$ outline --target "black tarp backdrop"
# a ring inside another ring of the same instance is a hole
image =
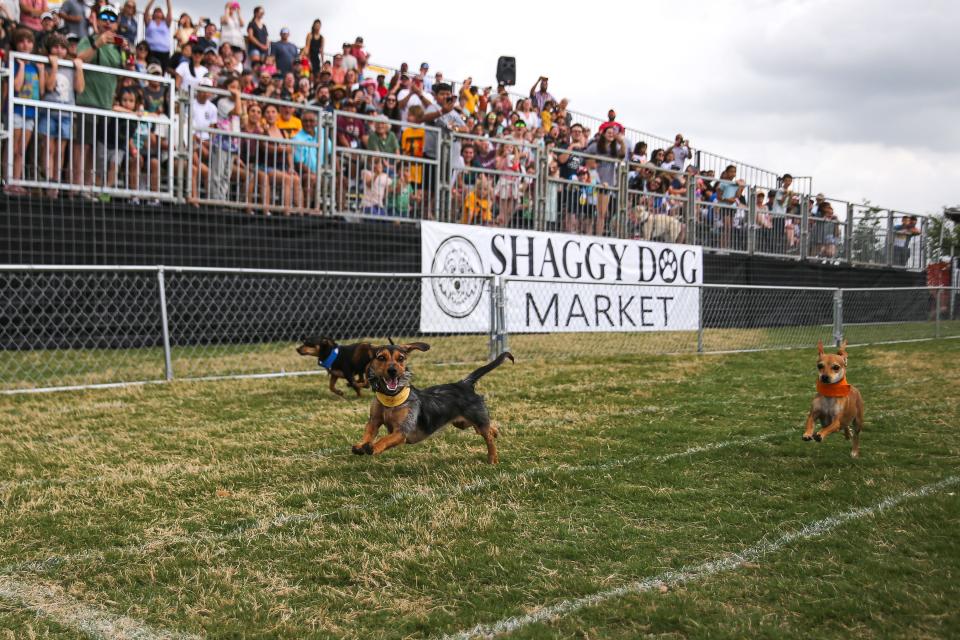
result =
[[[418,225],[388,221],[348,221],[330,218],[249,215],[238,211],[172,206],[152,207],[125,202],[107,204],[66,198],[55,201],[25,198],[0,200],[0,262],[7,264],[68,265],[153,265],[399,273],[419,273],[421,261]],[[376,285],[311,278],[285,279],[283,286],[257,287],[247,275],[241,279],[222,276],[179,278],[171,273],[166,282],[170,329],[174,344],[240,343],[297,339],[303,333],[324,332],[344,338],[360,335],[413,334],[418,331],[420,284],[414,279]],[[95,278],[42,273],[22,274],[0,273],[0,349],[133,347],[160,344],[156,274],[127,274]],[[923,286],[924,274],[887,269],[857,268],[757,257],[704,253],[705,283],[805,287],[886,287]],[[736,306],[751,310],[749,314],[705,314],[710,327],[737,327],[749,316],[752,326],[781,326],[824,321],[832,311],[822,294],[809,296],[809,303],[792,304],[788,315],[777,296],[742,290],[735,294],[706,291],[704,303],[707,311],[729,305],[734,294]],[[925,310],[914,308],[916,318],[899,315],[901,319],[925,320]],[[883,321],[882,314],[859,321]]]

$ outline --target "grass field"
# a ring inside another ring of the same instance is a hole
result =
[[[351,456],[370,398],[341,400],[328,394],[325,377],[199,382],[0,398],[0,638],[431,638],[502,634],[512,638],[954,638],[960,631],[960,340],[853,348],[849,378],[865,396],[867,412],[861,459],[852,461],[842,434],[819,444],[800,441],[803,419],[814,390],[815,350],[720,355],[583,357],[568,362],[561,352],[525,355],[523,342],[512,343],[519,363],[501,367],[479,384],[501,429],[499,466],[486,466],[483,442],[476,434],[449,429],[422,444],[391,450],[379,458]],[[457,379],[472,368],[422,362],[415,368],[419,386]]]

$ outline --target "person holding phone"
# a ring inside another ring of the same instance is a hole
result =
[[[104,134],[109,117],[108,113],[112,112],[118,76],[88,70],[85,74],[85,90],[76,96],[76,105],[102,110],[104,115],[90,113],[74,118],[73,147],[73,178],[75,184],[93,185],[93,171],[92,152],[95,146],[98,151],[106,152]],[[125,68],[125,59],[128,54],[127,40],[117,34],[119,16],[115,8],[109,4],[100,6],[93,22],[94,33],[82,39],[77,46],[77,57],[84,64],[120,69]],[[100,138],[94,139],[95,134]]]

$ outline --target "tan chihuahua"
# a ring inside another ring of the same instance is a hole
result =
[[[825,354],[822,341],[818,341],[818,362],[817,395],[814,399],[807,418],[805,431],[802,437],[804,441],[816,440],[820,442],[828,436],[842,428],[846,439],[851,439],[851,425],[853,425],[851,458],[859,458],[859,436],[863,426],[864,407],[862,397],[858,390],[846,382],[847,354],[846,349],[847,341],[843,340],[836,355]],[[821,430],[814,434],[815,421],[819,421]]]

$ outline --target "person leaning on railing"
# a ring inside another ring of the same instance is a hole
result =
[[[25,155],[36,125],[36,108],[32,106],[14,105],[13,114],[13,155],[12,180],[21,180],[23,176]],[[17,98],[28,100],[40,100],[41,91],[46,85],[45,67],[18,57],[13,80],[13,89]],[[35,45],[35,33],[29,29],[21,27],[14,31],[12,38],[15,50],[20,53],[32,53]],[[23,187],[8,184],[5,190],[9,194],[22,195],[26,193]]]
[[[117,36],[118,16],[116,11],[111,5],[103,5],[99,10],[93,24],[94,34],[83,39],[79,43],[77,56],[82,62],[109,68],[123,69],[127,54],[127,41]],[[109,151],[105,134],[107,117],[93,114],[84,114],[75,119],[75,128],[73,134],[73,183],[80,185],[94,185],[94,152],[100,157],[106,158]],[[109,112],[113,108],[118,78],[114,74],[89,71],[85,75],[85,90],[75,98],[77,105]],[[94,140],[95,132],[99,137]]]
[[[82,61],[78,59],[73,60],[73,66],[62,66],[59,61],[67,58],[68,50],[66,38],[58,33],[48,37],[47,44],[50,67],[47,71],[43,100],[60,105],[75,105],[76,96],[83,93],[85,86]],[[62,182],[62,160],[68,157],[68,145],[71,139],[73,115],[70,111],[60,111],[52,108],[41,110],[37,125],[37,132],[43,141],[44,175],[48,182],[58,183]],[[47,189],[46,196],[53,198],[58,197],[58,189]]]

